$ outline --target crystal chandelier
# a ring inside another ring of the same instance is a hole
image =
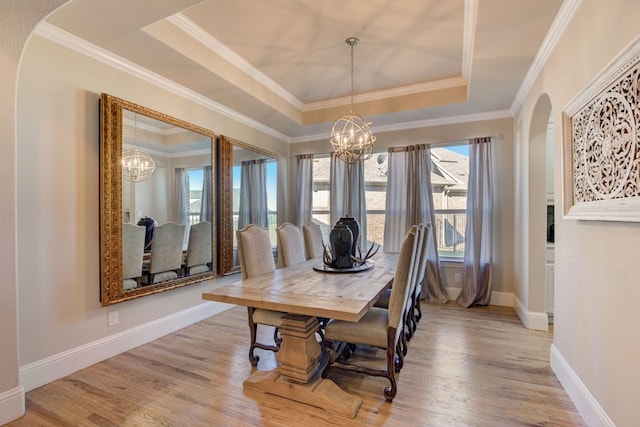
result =
[[[351,37],[345,40],[346,45],[350,46],[351,54],[351,101],[350,114],[334,121],[332,128],[330,140],[334,152],[337,157],[349,164],[354,164],[360,161],[364,161],[372,157],[374,144],[376,138],[371,128],[372,122],[367,123],[360,115],[355,113],[353,108],[354,102],[354,46],[358,45],[359,41],[357,37]]]
[[[132,149],[123,150],[122,157],[122,169],[123,177],[129,181],[138,182],[145,180],[151,176],[155,169],[155,162],[150,155],[141,151],[134,145]],[[136,113],[134,124],[134,141],[137,137],[137,115]]]

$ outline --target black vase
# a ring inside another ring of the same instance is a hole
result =
[[[331,231],[329,237],[331,248],[333,264],[331,267],[340,269],[341,268],[351,268],[353,264],[351,260],[351,251],[353,239],[351,230],[344,224],[338,222]]]
[[[352,234],[352,243],[350,252],[352,256],[356,256],[356,252],[357,244],[359,236],[359,224],[355,218],[347,216],[340,218],[339,222],[347,226],[350,230]]]

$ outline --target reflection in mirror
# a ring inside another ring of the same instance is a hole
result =
[[[219,167],[220,191],[219,204],[220,210],[219,263],[220,275],[226,275],[238,272],[240,268],[237,256],[236,231],[245,227],[250,224],[256,224],[268,229],[275,258],[276,254],[277,202],[277,158],[276,154],[230,138],[223,136],[218,140],[220,169]]]
[[[104,94],[101,100],[102,135],[101,144],[101,248],[102,305],[106,305],[186,285],[215,277],[215,244],[214,167],[215,162],[214,134],[210,131],[132,103]]]

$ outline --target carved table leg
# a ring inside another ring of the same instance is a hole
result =
[[[283,339],[280,349],[276,356],[279,362],[279,368],[271,371],[255,371],[244,383],[244,388],[262,391],[314,406],[322,408],[328,411],[354,418],[361,404],[361,398],[346,392],[338,387],[333,381],[321,378],[321,372],[327,362],[327,358],[316,339],[315,334],[318,328],[318,320],[314,317],[290,314],[284,317],[283,322],[279,329]]]

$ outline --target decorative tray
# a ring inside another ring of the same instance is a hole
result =
[[[328,266],[323,263],[317,264],[313,266],[313,269],[317,271],[331,273],[351,273],[365,271],[373,267],[375,263],[372,261],[365,261],[365,263],[354,267],[348,268],[333,268]]]

